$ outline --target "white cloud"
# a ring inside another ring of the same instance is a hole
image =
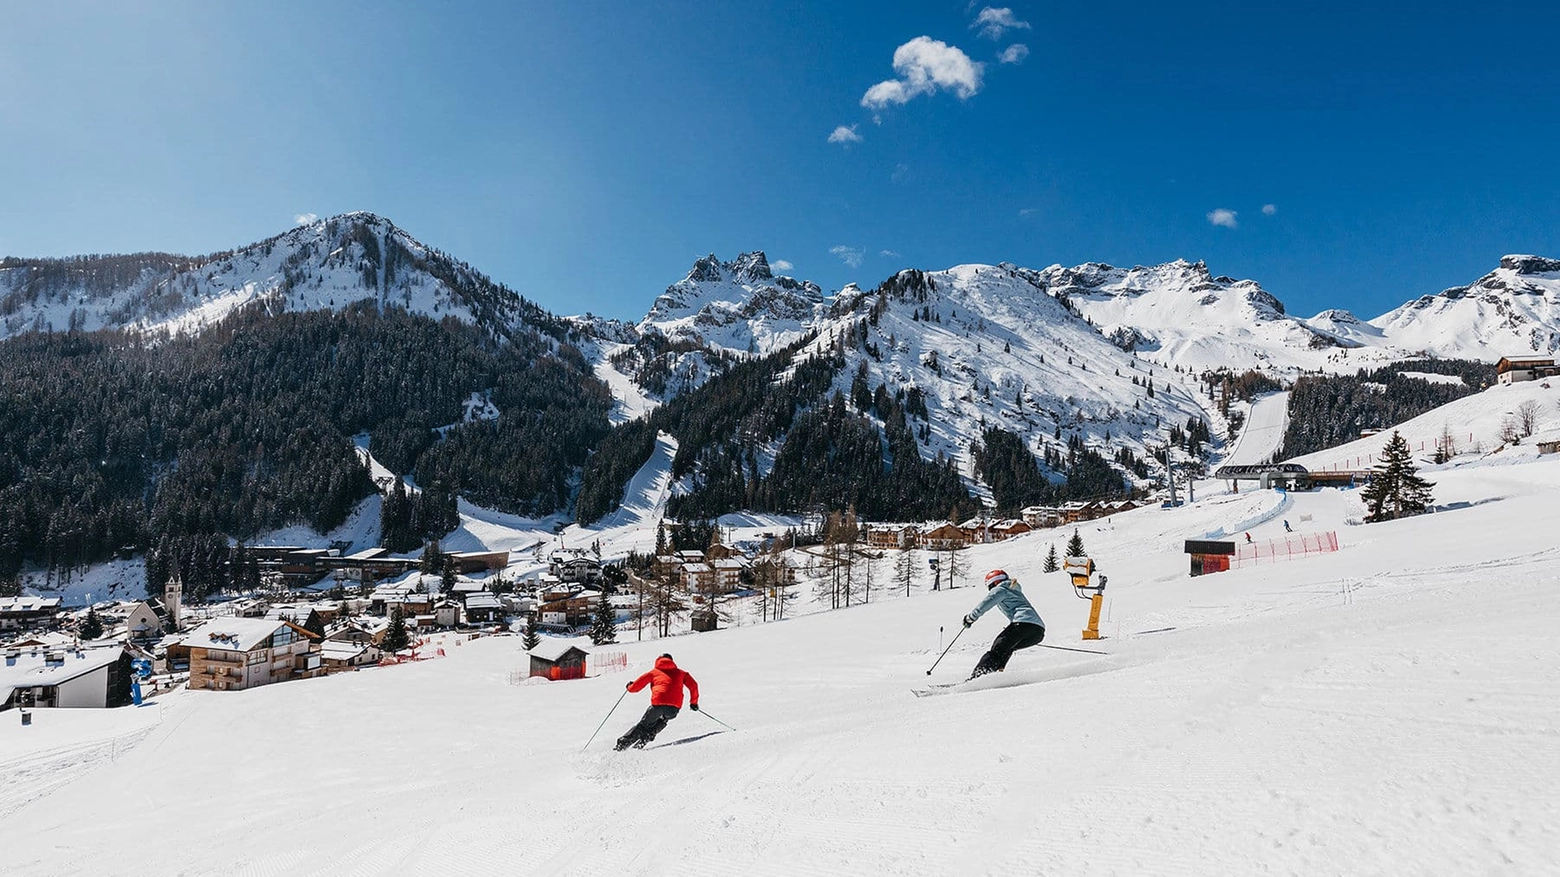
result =
[[[899,78],[881,82],[869,88],[859,103],[864,107],[876,110],[891,104],[903,104],[920,95],[936,93],[939,89],[952,91],[959,99],[966,99],[979,92],[984,65],[973,61],[962,50],[926,36],[920,36],[898,47],[894,53],[893,67]]]
[[[899,258],[901,254],[895,251],[888,249],[880,250],[880,256],[886,258]]]
[[[830,248],[829,252],[839,258],[848,266],[852,268],[860,268],[864,255],[864,249],[859,247],[851,247],[842,245]]]
[[[1261,211],[1264,215],[1269,216],[1275,215],[1277,211],[1276,205],[1270,203],[1262,206]]]
[[[1021,217],[1027,217],[1037,212],[1037,208],[1029,207],[1019,209],[1018,214]]]
[[[1010,8],[1000,8],[984,7],[970,26],[972,30],[978,28],[981,36],[994,40],[1000,39],[1006,31],[1016,29],[1031,29],[1031,24],[1018,20]]]
[[[1218,208],[1210,212],[1206,215],[1209,222],[1213,225],[1233,229],[1237,227],[1237,212],[1232,210],[1222,208]]]
[[[318,216],[314,213],[304,213],[296,214],[294,218],[295,224],[301,226],[311,225],[318,221]]]
[[[856,130],[857,125],[847,126],[840,125],[836,127],[827,138],[828,143],[837,143],[847,145],[863,142],[863,137]]]
[[[781,271],[791,271],[794,267],[793,263],[783,259],[775,259],[769,263],[772,270]]]
[[[1014,64],[1021,63],[1031,53],[1026,44],[1013,44],[998,55],[999,63],[1006,64]]]

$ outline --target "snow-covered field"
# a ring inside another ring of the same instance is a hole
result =
[[[1274,510],[1274,493],[1208,496],[1180,510],[1141,509],[1082,527],[1084,542],[1110,578],[1100,643],[1079,641],[1087,609],[1059,576],[1039,572],[1044,547],[1071,534],[1053,530],[969,550],[973,570],[999,566],[1018,576],[1049,624],[1048,644],[1104,648],[1108,657],[1032,648],[978,690],[919,700],[910,694],[980,593],[968,588],[884,601],[772,623],[621,646],[638,670],[666,650],[699,679],[709,718],[685,710],[651,750],[612,753],[611,744],[645,706],[644,694],[628,696],[587,751],[580,748],[620,695],[627,673],[565,683],[508,684],[527,660],[515,637],[489,638],[446,648],[448,658],[242,692],[175,692],[139,709],[37,712],[31,728],[0,714],[5,874],[368,875],[395,874],[1553,874],[1560,865],[1560,600],[1560,547],[1552,534],[1560,458],[1518,455],[1430,472],[1438,502],[1456,509],[1401,522],[1349,527],[1359,502],[1353,493],[1294,494],[1283,514],[1301,530],[1337,529],[1342,549],[1334,555],[1189,579],[1178,541]],[[1001,625],[988,617],[958,641],[930,679],[949,682],[965,674]],[[1283,532],[1276,518],[1250,528],[1259,540]]]

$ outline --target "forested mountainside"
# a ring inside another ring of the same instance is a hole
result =
[[[452,526],[454,495],[517,512],[546,513],[568,503],[572,476],[608,428],[609,394],[574,348],[538,332],[511,331],[502,340],[477,325],[363,303],[334,311],[268,313],[263,303],[231,313],[199,333],[156,339],[124,332],[25,334],[0,343],[0,398],[8,401],[0,426],[0,573],[15,571],[23,562],[60,570],[106,558],[120,549],[143,550],[154,540],[220,533],[239,540],[293,522],[328,533],[376,489],[351,437],[366,432],[379,459],[396,471],[411,474],[428,495],[418,502],[419,516],[387,530],[386,538],[409,547]],[[493,419],[462,422],[473,393],[499,412]]]
[[[1289,401],[1289,420],[1280,456],[1286,460],[1352,441],[1365,429],[1383,429],[1412,418],[1493,384],[1496,376],[1493,364],[1465,360],[1430,359],[1402,362],[1374,369],[1363,369],[1354,375],[1305,375],[1294,382]],[[1430,381],[1417,374],[1449,376],[1453,381]]]
[[[846,361],[842,341],[824,351],[802,354],[815,341],[810,335],[769,355],[744,361],[657,409],[646,418],[621,425],[605,439],[587,467],[577,512],[580,521],[592,521],[619,505],[628,479],[651,455],[657,432],[669,432],[679,440],[672,474],[685,482],[685,492],[673,499],[669,512],[680,518],[712,517],[737,509],[794,511],[817,507],[840,510],[854,506],[861,515],[878,520],[941,516],[973,507],[956,468],[946,459],[925,459],[915,437],[916,423],[924,432],[927,409],[917,389],[891,396],[883,387],[857,389],[850,402],[833,386]]]

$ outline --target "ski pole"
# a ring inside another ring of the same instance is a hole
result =
[[[626,696],[628,692],[626,687],[618,700],[611,709],[598,727],[588,740],[584,747],[582,747],[581,752],[585,751],[594,739],[618,706]]]
[[[930,676],[935,668],[957,641],[967,627],[962,626],[956,634],[950,641],[948,645],[939,656],[932,666],[926,671],[926,675]]]
[[[737,729],[710,715],[701,707],[698,712],[702,715],[735,732]]]
[[[1101,655],[1108,655],[1109,653],[1104,651],[1072,647],[1067,647],[1042,643],[1036,644],[1042,647],[1053,649],[1070,651]]]

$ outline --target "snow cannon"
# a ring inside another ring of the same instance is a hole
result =
[[[1088,625],[1082,632],[1082,640],[1096,640],[1101,638],[1098,628],[1100,611],[1103,600],[1103,592],[1108,580],[1108,576],[1100,575],[1095,579],[1096,567],[1091,558],[1083,556],[1069,556],[1064,561],[1061,570],[1069,575],[1076,594],[1079,598],[1089,600],[1091,604]]]

